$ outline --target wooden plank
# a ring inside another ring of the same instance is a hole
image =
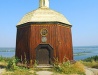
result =
[[[17,29],[17,33],[16,48],[16,56],[20,58],[20,60],[22,55],[23,59],[25,58],[24,52],[25,53],[26,53],[27,60],[33,60],[33,63],[36,59],[36,50],[35,50],[39,44],[49,44],[52,48],[53,46],[53,59],[54,57],[59,59],[59,62],[63,62],[64,55],[65,56],[70,60],[74,59],[73,58],[72,43],[71,27],[65,26],[60,25],[60,23],[58,24],[54,23],[56,24],[49,23],[49,24],[44,23],[46,24],[33,24],[26,26],[22,27],[18,27]],[[42,37],[42,35],[40,33],[42,28],[46,28],[48,31],[48,35],[45,37],[47,37],[47,41],[46,43],[42,43],[41,39]]]

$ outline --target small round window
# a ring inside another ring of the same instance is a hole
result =
[[[46,36],[48,34],[48,30],[46,28],[42,28],[44,29],[41,29],[41,34],[42,36]]]

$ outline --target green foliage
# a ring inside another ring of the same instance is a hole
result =
[[[90,68],[97,68],[98,70],[98,61],[91,60],[93,61],[82,61],[82,63],[86,66]]]
[[[8,61],[8,64],[6,69],[9,70],[14,70],[18,68],[19,67],[15,65],[19,62],[19,59],[15,58],[12,58],[12,59]]]
[[[37,66],[37,61],[35,59],[34,66],[32,67],[36,68]]]
[[[77,62],[73,64],[70,63],[70,61],[65,61],[67,62],[63,61],[65,62],[59,64],[57,60],[56,61],[54,64],[53,70],[58,73],[67,74],[80,74],[85,75],[84,65],[80,62]]]
[[[82,61],[90,62],[94,60],[94,61],[98,61],[98,56],[96,55],[97,56],[93,56],[85,59]]]
[[[13,66],[13,62],[11,61],[9,61],[7,67],[7,69],[11,70],[10,69],[12,70],[14,67]]]
[[[12,71],[8,71],[2,75],[32,75],[32,73],[30,73],[28,69],[20,68],[19,69]]]
[[[13,59],[13,57],[11,58],[4,57],[0,56],[0,61],[4,61],[7,62]]]
[[[6,72],[2,75],[31,75],[31,72],[29,72],[29,69],[25,67],[20,66],[22,67],[17,66],[17,64],[19,61],[19,59],[14,57],[10,58],[0,57],[0,65],[4,65],[3,63],[7,62],[5,63],[8,64],[4,66],[7,66],[5,67],[7,72]],[[25,64],[26,64],[26,63],[25,62]]]
[[[94,56],[87,58],[83,60],[82,61],[83,64],[88,67],[93,68],[97,68],[98,70],[98,56]]]

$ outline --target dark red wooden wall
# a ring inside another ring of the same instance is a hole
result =
[[[32,61],[36,60],[36,52],[35,50],[39,44],[43,44],[41,41],[41,37],[42,37],[40,33],[41,29],[46,28],[48,31],[48,33],[46,37],[47,37],[47,42],[45,43],[44,44],[48,44],[52,47],[54,52],[53,53],[53,58],[58,58],[60,63],[61,62],[62,62],[65,55],[69,60],[73,60],[73,56],[72,41],[71,30],[71,26],[65,25],[61,23],[33,23],[29,24],[17,26],[17,33],[16,48],[16,56],[21,59],[21,56],[23,60],[25,56],[24,54],[26,54],[26,58],[29,60],[34,60]]]

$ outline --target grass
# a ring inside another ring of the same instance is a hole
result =
[[[0,68],[5,68],[6,70],[6,72],[2,75],[31,75],[32,73],[31,74],[30,69],[29,69],[25,67],[20,67],[16,65],[18,63],[18,59],[17,59],[14,57],[10,58],[0,57]]]
[[[54,72],[62,74],[76,74],[85,75],[85,71],[84,66],[81,62],[77,61],[77,62],[73,64],[72,65],[70,61],[65,62],[65,61],[62,63],[58,63],[58,60],[56,60],[55,64],[54,62],[54,67],[53,68]]]
[[[70,61],[65,62],[64,60],[63,63],[59,63],[57,59],[55,61],[52,69],[49,69],[49,71],[54,72],[56,74],[76,74],[85,75],[84,65],[91,68],[97,68],[98,70],[98,56],[92,56],[94,57],[90,57],[84,60],[80,61],[78,61],[72,64]],[[13,58],[15,57],[10,58],[0,57],[0,68],[5,68],[6,70],[6,72],[2,75],[38,75],[36,73],[37,71],[41,71],[42,69],[37,68],[32,68],[28,69],[28,68],[22,66],[20,67],[16,65],[18,61],[18,59]],[[35,66],[33,65],[35,67],[37,65],[35,62],[36,65]]]
[[[69,66],[67,61],[66,63],[64,63],[60,65],[57,67],[56,66],[54,70],[59,73],[66,74],[81,74],[85,75],[85,72],[83,64],[79,63],[81,62],[77,62],[74,64],[69,64]]]
[[[8,62],[14,59],[14,57],[10,58],[0,56],[0,62],[4,62],[2,61],[7,62]]]
[[[85,59],[81,61],[84,65],[90,68],[94,68],[98,69],[98,56],[92,56],[94,57],[90,57]]]
[[[31,68],[29,69],[25,67],[20,66],[22,67],[20,67],[16,65],[18,61],[18,59],[13,58],[15,57],[9,58],[0,57],[1,66],[2,64],[6,70],[6,72],[2,75],[32,75],[30,74],[34,75],[38,75],[36,73],[37,71],[41,71],[43,69]],[[54,67],[52,69],[48,69],[52,72],[66,74],[75,74],[73,73],[78,74],[83,74],[84,75],[84,70],[83,65],[79,62],[74,63],[76,64],[71,64],[69,61],[65,62],[61,63],[63,64],[59,63],[58,62],[57,60],[54,64]],[[37,64],[35,66],[38,64],[34,63]]]
[[[8,70],[2,75],[31,75],[32,73],[28,71],[30,70],[26,69],[23,69],[17,68],[19,69],[12,71],[8,71]]]
[[[94,68],[98,69],[98,62],[94,61],[88,62],[82,61],[82,63],[86,66],[90,68]]]

